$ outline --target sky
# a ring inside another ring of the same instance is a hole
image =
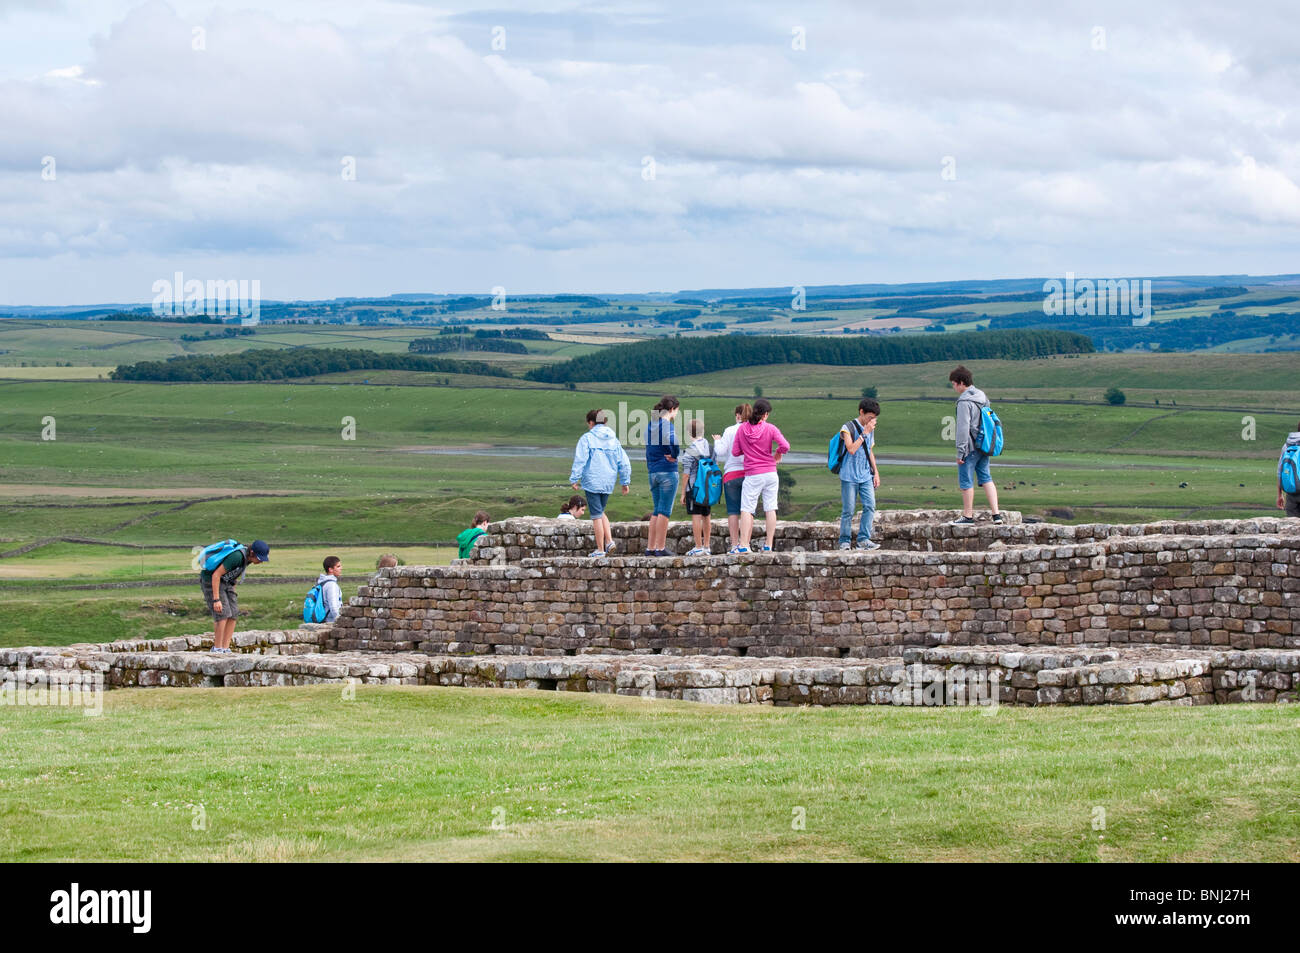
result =
[[[648,292],[684,289],[1081,275],[1093,277],[1300,272],[1300,20],[1286,2],[931,0],[925,3],[593,2],[464,3],[208,0],[0,0],[0,305],[148,302],[158,279],[257,280],[266,300],[414,293]]]

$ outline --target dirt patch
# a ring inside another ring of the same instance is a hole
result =
[[[873,330],[886,330],[893,327],[911,328],[924,327],[935,322],[935,318],[912,318],[897,316],[885,316],[851,323],[834,328],[837,332],[841,327],[856,330],[868,329]]]
[[[0,497],[65,497],[98,498],[133,497],[152,499],[187,499],[193,497],[213,497],[259,495],[302,495],[297,491],[277,491],[261,489],[174,487],[134,487],[57,486],[33,484],[0,484]]]

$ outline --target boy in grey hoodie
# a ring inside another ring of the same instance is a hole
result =
[[[1280,474],[1282,461],[1288,447],[1300,445],[1300,430],[1289,433],[1279,458],[1279,470],[1277,504],[1278,509],[1284,509],[1288,517],[1300,517],[1300,494],[1291,494],[1283,491]]]
[[[687,511],[692,517],[694,546],[686,556],[711,555],[711,505],[694,503],[694,480],[701,460],[713,457],[708,441],[704,434],[704,422],[697,417],[690,422],[690,435],[692,442],[680,458],[685,477],[681,484],[682,488],[681,500]]]
[[[978,435],[981,429],[981,410],[989,404],[986,394],[973,386],[972,372],[963,366],[958,366],[949,374],[949,379],[958,396],[956,407],[956,447],[960,489],[962,498],[962,516],[952,521],[953,525],[974,524],[974,487],[977,481],[985,490],[994,523],[1001,524],[1003,520],[999,508],[996,486],[991,477],[988,456],[978,449]]]
[[[322,563],[324,571],[318,578],[316,583],[322,586],[322,597],[327,610],[326,623],[335,622],[338,618],[342,607],[341,588],[339,582],[342,572],[341,559],[336,556],[327,556]]]
[[[614,548],[610,524],[604,510],[616,482],[621,483],[624,496],[629,492],[631,471],[629,458],[613,431],[608,426],[608,412],[602,409],[589,411],[587,415],[587,432],[578,440],[569,480],[574,490],[582,490],[586,498],[595,536],[596,549],[589,555],[594,558],[603,557]]]

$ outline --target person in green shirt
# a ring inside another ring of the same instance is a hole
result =
[[[459,558],[463,559],[471,557],[473,548],[481,537],[486,533],[486,527],[490,520],[489,514],[485,511],[480,510],[475,515],[472,527],[463,531],[457,536],[457,542],[459,549]]]
[[[264,541],[258,540],[248,546],[241,546],[231,551],[213,571],[204,570],[200,571],[200,587],[208,608],[214,618],[214,645],[212,651],[218,654],[231,654],[230,645],[238,615],[238,605],[235,587],[248,566],[269,561],[269,545]]]

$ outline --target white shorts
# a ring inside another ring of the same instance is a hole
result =
[[[743,478],[741,498],[741,512],[752,514],[756,511],[758,500],[761,494],[765,512],[776,512],[777,506],[778,484],[778,474],[774,472],[754,475],[747,475]]]

